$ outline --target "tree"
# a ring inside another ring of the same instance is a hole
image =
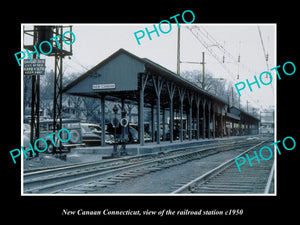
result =
[[[195,84],[204,90],[209,92],[224,100],[225,102],[226,100],[231,107],[233,105],[237,107],[239,106],[239,101],[237,92],[232,91],[233,83],[221,77],[217,78],[213,77],[213,74],[209,72],[208,71],[205,75],[204,84],[203,81],[202,72],[198,70],[194,70],[190,71],[182,71],[181,76],[193,83]]]
[[[83,112],[86,118],[86,121],[92,122],[96,122],[98,123],[100,122],[99,117],[100,119],[99,111],[100,113],[100,103],[99,99],[87,97],[82,97],[82,100],[84,107],[85,110]]]

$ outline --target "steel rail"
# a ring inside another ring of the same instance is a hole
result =
[[[52,191],[56,187],[60,186],[62,187],[67,186],[72,183],[78,183],[78,181],[82,181],[82,182],[91,180],[91,178],[101,177],[105,177],[107,175],[113,176],[117,172],[127,171],[129,169],[134,169],[143,166],[148,166],[154,163],[166,163],[166,161],[171,160],[182,157],[185,157],[197,154],[202,153],[219,148],[221,146],[213,146],[193,152],[186,153],[186,152],[173,155],[169,156],[159,157],[159,158],[141,161],[108,167],[99,169],[95,171],[90,171],[85,168],[77,173],[73,174],[68,172],[65,174],[58,177],[54,176],[50,177],[38,177],[37,179],[33,179],[24,181],[24,188],[26,192],[32,192],[39,191],[37,192]]]
[[[187,190],[191,190],[193,185],[197,185],[205,183],[206,181],[220,173],[233,164],[235,160],[236,159],[247,153],[255,148],[272,139],[273,139],[273,137],[259,143],[256,145],[248,149],[240,154],[225,162],[215,168],[200,176],[187,183],[174,191],[170,194],[178,194],[183,192]]]
[[[123,173],[114,174],[96,181],[89,182],[89,185],[81,184],[68,188],[63,189],[53,192],[58,193],[64,192],[69,193],[71,192],[76,193],[76,190],[84,191],[88,191],[90,186],[106,187],[107,185],[111,185],[116,183],[120,181],[124,181],[126,179],[130,179],[135,177],[144,175],[148,173],[153,172],[173,166],[184,163],[188,161],[194,160],[200,157],[204,156],[204,154],[207,153],[205,156],[209,155],[214,154],[221,151],[214,152],[213,151],[209,152],[206,152],[202,150],[197,151],[188,153],[184,153],[167,157],[160,159],[147,163],[141,163],[141,165],[136,167],[130,168],[132,170],[128,170],[120,171]],[[243,145],[238,146],[243,148],[246,144],[247,146],[250,144],[243,143]],[[222,151],[232,150],[232,146],[228,146],[228,149]]]
[[[275,169],[275,162],[274,160],[273,164],[272,168],[271,168],[267,183],[264,191],[264,194],[270,193],[271,184],[272,182]]]
[[[150,167],[151,165],[162,164],[162,165],[166,164],[171,161],[170,166],[180,163],[179,160],[183,161],[192,160],[191,156],[192,157],[207,154],[214,154],[220,151],[225,151],[224,148],[224,143],[216,146],[207,147],[196,151],[191,151],[177,154],[179,153],[173,149],[166,153],[172,153],[175,155],[169,154],[163,154],[163,155],[155,153],[157,157],[147,160],[128,163],[125,163],[121,165],[117,165],[99,169],[91,170],[83,167],[78,172],[74,174],[67,172],[58,176],[48,177],[43,176],[38,178],[24,181],[24,189],[25,193],[45,193],[54,192],[60,189],[76,185],[93,180],[110,176],[114,176],[121,172],[122,172],[143,167]],[[179,148],[183,150],[190,149],[199,148],[199,146],[190,146],[192,147]],[[249,145],[249,140],[246,144],[245,141],[241,141],[240,145]],[[228,149],[232,149],[232,143],[227,143]],[[224,149],[220,150],[220,147]],[[155,170],[152,168],[153,172]],[[214,150],[216,151],[209,151]]]
[[[227,145],[231,144],[235,144],[239,142],[243,142],[244,140],[239,139],[235,140],[225,140],[218,144],[214,143],[205,145],[198,145],[185,147],[181,147],[169,150],[158,152],[141,155],[130,156],[126,156],[121,158],[102,160],[104,161],[97,161],[81,163],[77,163],[72,165],[58,166],[51,167],[45,168],[35,169],[28,171],[24,171],[23,178],[24,176],[24,180],[33,179],[31,178],[37,177],[48,176],[48,175],[60,173],[65,172],[75,171],[79,169],[86,169],[96,167],[101,167],[113,165],[117,163],[127,163],[131,161],[132,160],[137,160],[150,158],[157,157],[163,154],[165,155],[170,154],[176,154],[176,152],[185,151],[188,149],[190,150],[196,148],[203,146],[205,147],[214,146],[214,147]]]

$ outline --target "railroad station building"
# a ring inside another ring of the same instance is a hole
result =
[[[64,88],[63,92],[71,95],[98,98],[101,99],[101,128],[105,127],[105,101],[112,101],[121,103],[122,107],[126,104],[133,104],[138,106],[138,121],[139,143],[142,147],[144,144],[145,124],[150,124],[152,133],[152,140],[160,145],[161,140],[173,142],[178,139],[181,141],[186,140],[201,139],[237,135],[258,134],[259,124],[259,119],[233,106],[229,107],[228,102],[204,90],[173,72],[154,62],[146,58],[141,58],[123,49],[120,49],[73,81]],[[144,108],[151,108],[152,118],[151,122],[145,121]],[[102,132],[102,140],[104,140],[105,132]],[[102,142],[103,147],[106,142]]]

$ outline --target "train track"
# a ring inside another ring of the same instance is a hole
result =
[[[239,155],[234,157],[204,174],[188,182],[180,187],[176,190],[171,193],[174,194],[184,194],[188,193],[197,194],[241,194],[239,193],[248,194],[263,194],[274,193],[274,173],[275,165],[274,160],[263,161],[255,164],[251,167],[249,163],[244,164],[241,172],[239,172],[235,163],[235,159],[240,157],[254,150],[263,145],[263,143],[260,143],[248,149]],[[269,141],[269,139],[263,142]]]
[[[216,143],[203,146],[196,146],[173,149],[168,151],[135,156],[129,156],[122,158],[89,163],[85,163],[62,167],[49,168],[44,170],[30,171],[24,173],[23,182],[24,187],[23,188],[24,193],[89,193],[89,189],[95,187],[95,186],[99,188],[115,184],[124,180],[139,176],[183,163],[223,151],[232,150],[232,147],[241,148],[255,144],[259,141],[255,139],[244,141],[246,140],[241,138],[236,140],[227,140],[217,144]]]

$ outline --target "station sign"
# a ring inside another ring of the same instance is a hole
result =
[[[32,75],[30,76],[39,75],[45,75],[45,59],[32,59],[32,61],[31,61],[28,59],[24,59],[24,64],[23,71],[24,75]]]
[[[115,89],[115,84],[114,83],[112,84],[93,84],[92,87],[93,90],[97,90],[108,89]]]

